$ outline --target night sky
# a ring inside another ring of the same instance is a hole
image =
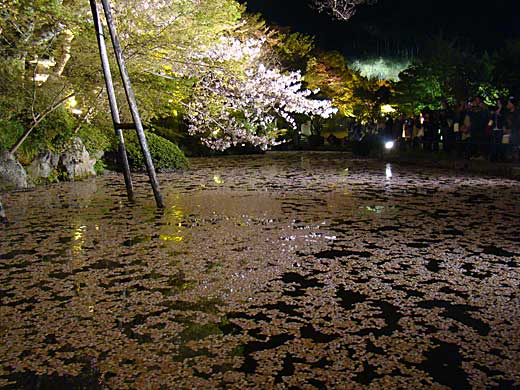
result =
[[[262,13],[268,22],[284,26],[290,26],[293,30],[314,35],[318,46],[328,50],[339,50],[348,56],[359,57],[378,55],[394,57],[408,56],[421,49],[427,39],[441,34],[446,38],[457,38],[461,45],[473,48],[476,52],[491,51],[503,46],[508,39],[520,37],[520,0],[491,0],[487,1],[445,0],[380,0],[375,6],[362,6],[351,20],[346,22],[335,21],[325,15],[321,15],[307,6],[308,0],[247,0],[248,11]]]

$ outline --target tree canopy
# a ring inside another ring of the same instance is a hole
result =
[[[333,18],[346,21],[350,19],[355,13],[358,6],[364,4],[371,5],[375,4],[378,0],[313,0],[312,3],[316,9],[320,12],[325,12],[332,16]]]
[[[334,110],[328,101],[312,99],[312,93],[302,86],[300,73],[295,69],[288,71],[290,64],[307,55],[312,47],[312,39],[273,31],[257,18],[245,15],[245,7],[233,0],[151,0],[119,0],[112,2],[115,18],[143,120],[148,126],[165,117],[182,116],[190,133],[198,135],[208,146],[222,150],[235,144],[248,143],[264,148],[276,142],[279,122],[283,127],[296,126],[292,113],[329,117]],[[2,5],[2,52],[5,63],[6,78],[2,85],[3,96],[0,104],[6,108],[4,120],[18,122],[30,133],[49,113],[66,104],[76,104],[75,112],[88,113],[87,121],[103,127],[102,122],[108,123],[106,105],[99,103],[104,94],[102,77],[89,12],[83,2],[43,0],[32,2],[10,0]],[[129,114],[123,110],[121,117],[128,120]]]
[[[244,6],[233,0],[114,0],[112,4],[116,22],[143,121],[148,129],[175,140],[191,134],[209,147],[220,150],[246,144],[264,149],[284,139],[284,133],[310,118],[347,117],[362,121],[378,121],[383,104],[391,103],[398,111],[411,114],[425,108],[437,109],[443,101],[456,102],[478,93],[490,102],[509,91],[517,94],[520,89],[517,75],[519,44],[514,41],[505,49],[496,53],[477,56],[453,40],[435,36],[419,55],[408,60],[408,66],[397,77],[364,73],[360,64],[338,52],[324,52],[315,47],[314,38],[282,27],[269,26],[260,16],[247,14]],[[0,125],[4,131],[0,137],[0,148],[19,152],[27,161],[41,148],[57,148],[75,133],[100,141],[91,144],[104,145],[108,132],[112,131],[91,15],[87,2],[75,0],[6,0],[0,4],[0,77]],[[341,19],[348,19],[359,5],[375,3],[371,0],[314,0],[316,9]],[[130,121],[130,114],[123,107],[121,115],[123,121]],[[123,93],[116,79],[116,90]]]

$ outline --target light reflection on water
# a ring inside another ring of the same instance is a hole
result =
[[[514,181],[452,175],[448,172],[403,167],[328,153],[278,153],[260,156],[193,159],[191,171],[159,175],[168,208],[158,213],[145,176],[136,174],[137,203],[127,203],[122,178],[116,175],[3,195],[3,201],[12,223],[0,231],[1,361],[0,386],[54,388],[118,388],[157,388],[175,383],[177,388],[258,388],[295,387],[334,388],[338,382],[349,388],[396,388],[510,386],[519,383],[518,306],[515,298],[520,284],[518,232],[520,184]],[[215,165],[226,176],[215,173]]]
[[[393,175],[392,172],[392,167],[390,163],[387,163],[386,165],[385,174],[387,179],[391,179]]]

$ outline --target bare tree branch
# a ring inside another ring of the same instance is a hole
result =
[[[102,87],[96,96],[90,107],[88,109],[84,116],[83,116],[76,126],[74,130],[74,134],[78,133],[81,127],[90,117],[95,111],[97,109],[98,103],[100,99],[99,99],[104,91],[105,87]]]
[[[73,92],[56,101],[56,97],[52,105],[34,117],[33,121],[31,125],[22,135],[12,147],[9,151],[12,154],[14,154],[33,130],[37,127],[46,116],[50,114],[61,106],[69,99],[76,94]]]
[[[364,4],[371,5],[375,4],[378,0],[312,0],[312,5],[320,12],[324,12],[339,20],[349,20],[355,13],[358,6]]]

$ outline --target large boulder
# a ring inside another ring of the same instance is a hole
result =
[[[16,159],[13,154],[6,151],[0,152],[0,191],[5,190],[21,189],[30,187],[27,174],[25,170],[22,166]]]
[[[51,152],[47,150],[47,151],[40,153],[31,163],[27,168],[27,172],[32,181],[37,183],[43,180],[48,181],[52,181],[56,180],[56,175],[60,156]]]
[[[76,137],[71,142],[69,146],[64,151],[60,157],[59,163],[59,167],[66,179],[70,180],[74,180],[96,175],[94,164],[96,163],[96,159],[91,157],[80,138]]]

